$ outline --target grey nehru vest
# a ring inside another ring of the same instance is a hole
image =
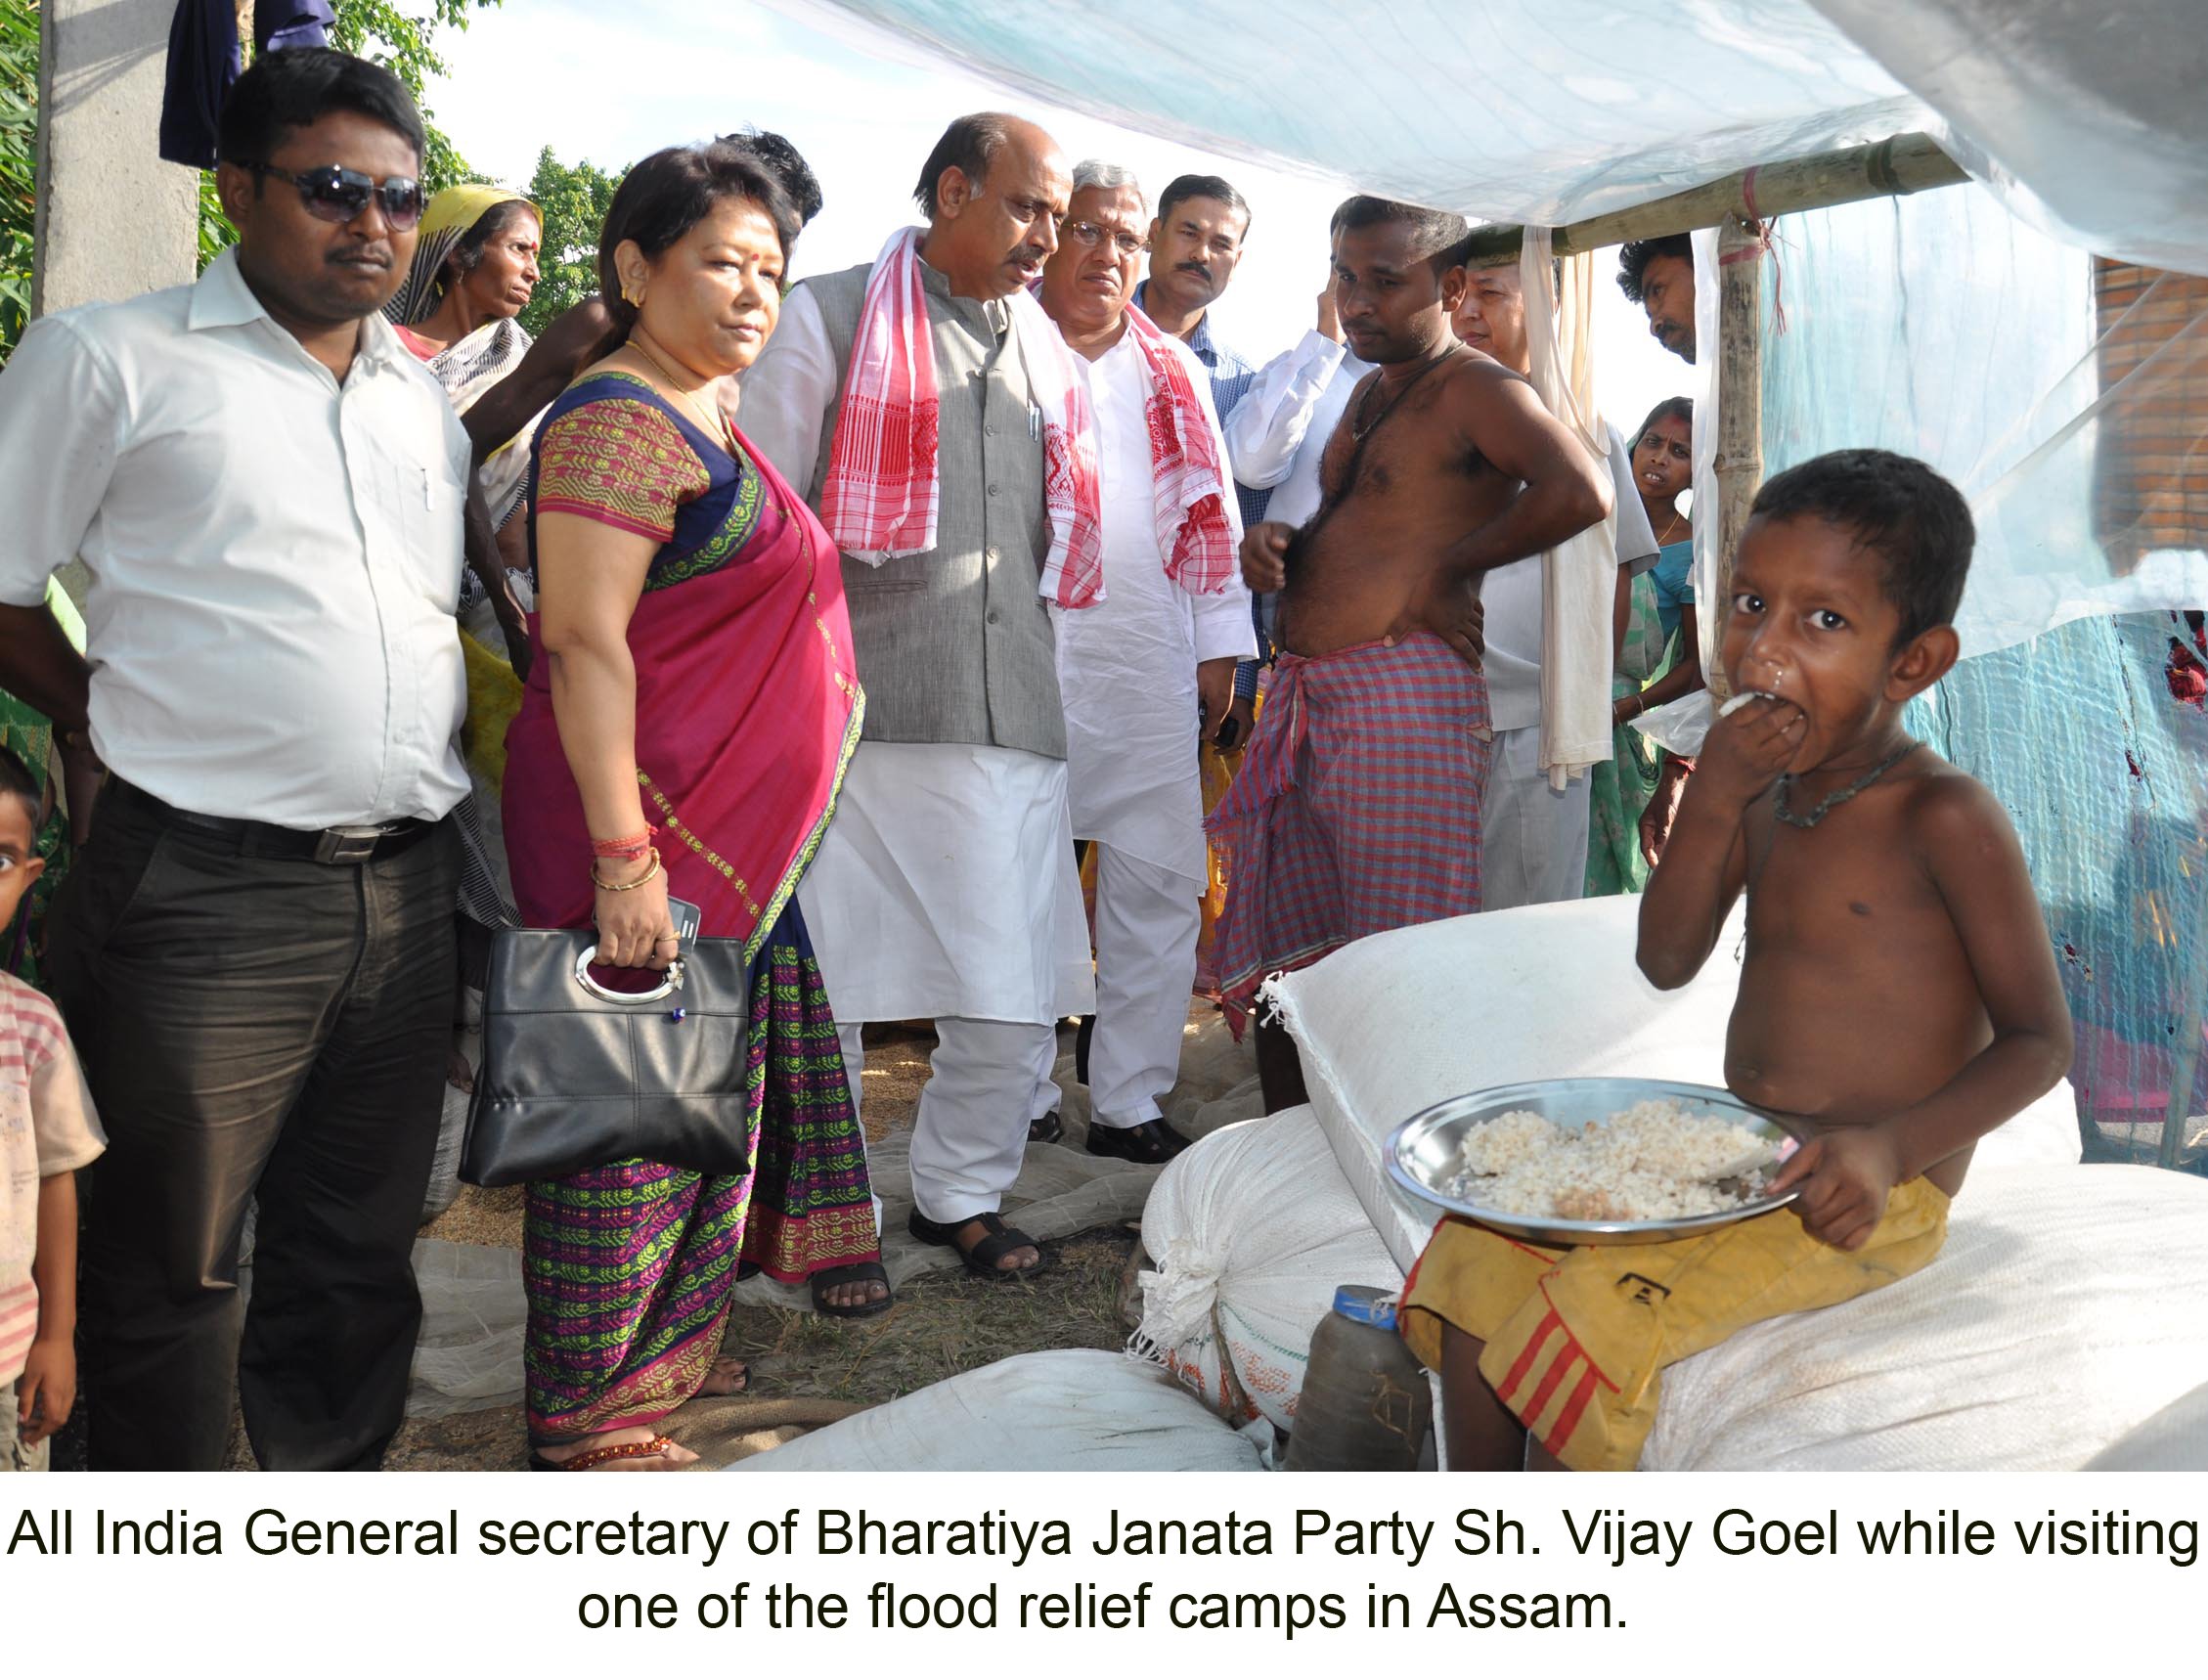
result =
[[[862,738],[889,743],[986,743],[1063,760],[1067,750],[1050,617],[1038,586],[1051,536],[1045,511],[1042,450],[1015,327],[1006,304],[952,296],[946,276],[921,264],[940,396],[938,548],[871,565],[845,555],[843,570],[859,675],[867,698]],[[871,263],[802,283],[818,304],[834,353],[839,393],[848,369]],[[808,499],[817,509],[831,453],[832,432],[824,428]]]

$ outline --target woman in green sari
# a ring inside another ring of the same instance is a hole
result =
[[[1590,897],[1641,891],[1649,872],[1638,844],[1638,819],[1656,789],[1661,763],[1660,749],[1631,726],[1631,720],[1703,685],[1691,575],[1693,552],[1692,525],[1676,506],[1691,484],[1692,402],[1678,396],[1658,404],[1641,428],[1632,453],[1634,479],[1660,550],[1655,566],[1634,575],[1618,574],[1613,671],[1613,760],[1591,772],[1591,827],[1585,894]]]

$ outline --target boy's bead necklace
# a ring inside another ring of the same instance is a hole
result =
[[[1827,797],[1807,817],[1797,817],[1790,811],[1789,794],[1795,777],[1790,774],[1781,776],[1775,790],[1773,805],[1775,817],[1790,825],[1804,829],[1813,828],[1834,808],[1848,801],[1879,779],[1922,744],[1913,738],[1851,784]],[[1743,959],[1748,930],[1744,924],[1733,954],[1737,963]],[[1756,879],[1761,874],[1761,863],[1755,863],[1746,886],[1752,899]],[[1766,862],[1778,836],[1775,825],[1762,853]]]
[[[1814,828],[1834,808],[1845,803],[1872,785],[1917,749],[1921,743],[1911,739],[1853,782],[1826,797],[1806,816],[1796,816],[1790,808],[1791,790],[1797,778],[1790,774],[1779,777],[1774,802],[1774,813],[1778,818],[1797,828]]]

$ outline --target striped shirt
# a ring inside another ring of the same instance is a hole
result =
[[[38,1322],[38,1296],[31,1269],[36,1252],[39,1188],[42,1178],[82,1168],[102,1154],[106,1142],[68,1037],[55,1006],[46,996],[10,975],[0,972],[0,1385],[12,1384],[21,1373]]]

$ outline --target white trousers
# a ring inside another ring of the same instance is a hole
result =
[[[1539,727],[1497,731],[1480,822],[1482,839],[1481,908],[1494,910],[1580,899],[1584,892],[1590,825],[1590,782],[1584,774],[1556,791],[1539,765]]]
[[[939,1017],[930,1076],[920,1094],[909,1153],[914,1204],[923,1217],[939,1223],[959,1223],[999,1208],[1002,1196],[1020,1172],[1030,1122],[1056,1107],[1060,1093],[1051,1077],[1058,1053],[1055,1025]],[[861,1024],[837,1021],[837,1031],[856,1106],[862,1079]]]
[[[1194,980],[1203,883],[1098,842],[1094,928],[1096,954],[1096,1009],[1088,1061],[1092,1124],[1121,1129],[1163,1118],[1158,1099],[1175,1084]]]

